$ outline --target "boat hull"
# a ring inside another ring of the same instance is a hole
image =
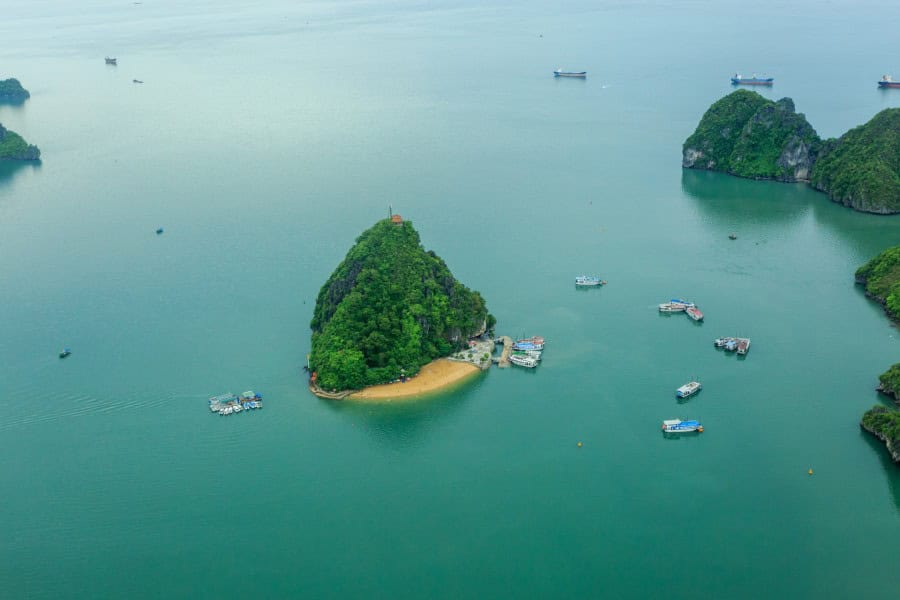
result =
[[[878,86],[882,88],[900,88],[900,82],[891,82],[879,81]]]
[[[765,86],[769,86],[773,85],[773,79],[740,79],[732,78],[730,82],[734,85],[748,85]]]
[[[586,72],[565,72],[555,71],[554,74],[555,77],[561,77],[582,78],[586,78]]]

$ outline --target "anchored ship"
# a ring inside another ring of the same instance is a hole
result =
[[[555,77],[565,77],[586,78],[586,71],[576,72],[568,71],[564,71],[561,67],[553,72]]]
[[[676,390],[676,396],[679,398],[687,398],[699,392],[702,388],[702,384],[697,381],[692,381],[688,383],[683,385]]]
[[[891,75],[884,75],[881,80],[878,81],[878,86],[882,88],[900,88],[900,81],[894,82]]]
[[[698,420],[688,420],[672,419],[670,420],[664,420],[662,424],[662,431],[670,433],[702,432],[703,432],[703,426]]]
[[[734,85],[755,85],[766,86],[773,85],[774,78],[761,78],[754,75],[748,78],[736,73],[731,79],[731,83]]]

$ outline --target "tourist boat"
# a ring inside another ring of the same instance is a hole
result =
[[[542,355],[541,351],[533,350],[523,350],[521,351],[515,351],[510,355],[515,356],[525,356],[533,358],[536,360],[540,361]]]
[[[591,276],[582,275],[575,278],[575,286],[599,286],[605,284],[600,278]]]
[[[543,345],[545,341],[544,337],[538,336],[533,336],[530,338],[525,338],[517,340],[517,343],[529,343]]]
[[[70,349],[68,347],[64,347],[62,351],[59,354],[59,358],[62,359],[68,357],[71,353]]]
[[[553,72],[555,77],[565,77],[586,78],[586,71],[577,72],[565,71],[561,67]]]
[[[538,364],[538,360],[534,358],[529,356],[511,355],[508,360],[513,364],[524,367],[529,368],[535,368]]]
[[[693,307],[696,305],[691,302],[681,299],[674,298],[670,300],[670,304],[683,306],[684,308]]]
[[[112,65],[117,65],[117,58],[105,57],[105,64]]]
[[[670,420],[664,420],[662,424],[662,431],[670,433],[702,432],[703,432],[703,426],[698,420],[688,420],[672,419]]]
[[[676,396],[679,398],[687,398],[699,392],[702,388],[702,384],[697,381],[692,381],[688,383],[683,385],[676,390]]]
[[[702,312],[694,306],[690,306],[685,309],[686,314],[694,321],[702,321],[704,317]]]
[[[774,78],[761,78],[754,75],[748,78],[736,73],[731,79],[731,83],[734,85],[760,85],[764,86],[773,85]]]
[[[742,355],[746,355],[749,350],[750,346],[750,338],[737,338],[737,344],[736,351],[737,349],[737,354]]]
[[[531,350],[536,351],[543,350],[544,346],[543,344],[538,344],[527,342],[523,342],[521,343],[514,343],[512,347],[513,350],[522,351],[526,351]]]
[[[669,303],[664,303],[659,305],[659,311],[664,313],[683,312],[686,308],[683,304]]]
[[[894,82],[891,75],[884,75],[881,80],[878,81],[878,86],[882,88],[900,88],[900,81]]]
[[[719,348],[725,347],[731,341],[735,340],[735,338],[729,337],[722,337],[714,340],[714,345]]]
[[[730,338],[726,343],[724,347],[726,351],[732,352],[736,351],[738,342],[737,338]]]

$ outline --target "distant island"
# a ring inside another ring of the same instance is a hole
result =
[[[10,78],[5,80],[0,80],[0,102],[6,101],[9,102],[20,103],[29,98],[30,94],[27,90],[23,88],[20,82],[14,78]]]
[[[5,128],[0,123],[0,159],[15,160],[40,160],[40,151],[35,145],[30,145],[18,134]]]
[[[495,319],[488,313],[485,302],[478,292],[470,290],[455,279],[444,262],[432,251],[425,251],[412,224],[396,215],[377,223],[358,237],[355,244],[322,287],[317,299],[312,322],[312,350],[309,361],[312,390],[328,398],[333,393],[404,380],[419,373],[423,366],[441,357],[446,357],[466,346],[469,339],[483,334],[494,327]],[[464,373],[479,371],[476,366],[458,363]],[[436,378],[442,385],[456,378]]]
[[[887,109],[879,113],[866,124],[853,129],[837,139],[821,140],[802,113],[796,113],[792,99],[769,100],[754,92],[742,89],[734,92],[715,102],[705,113],[695,131],[684,143],[682,166],[688,168],[714,170],[742,177],[790,182],[809,182],[818,190],[827,193],[832,200],[860,211],[883,214],[900,213],[900,109]]]

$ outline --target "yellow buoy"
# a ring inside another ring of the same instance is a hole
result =
[[[808,471],[809,476],[810,475],[813,475],[813,470],[810,468]]]
[[[577,447],[581,448],[583,444],[582,443],[580,440],[578,443],[577,441]]]

